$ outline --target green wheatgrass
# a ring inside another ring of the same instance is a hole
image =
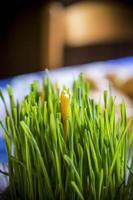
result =
[[[9,189],[7,193],[7,199],[16,200],[52,200],[56,199],[63,200],[110,200],[121,199],[129,200],[133,199],[133,162],[132,149],[133,133],[128,134],[129,130],[130,121],[127,121],[125,104],[122,100],[120,107],[120,117],[115,117],[115,102],[112,96],[109,96],[106,90],[103,95],[104,101],[104,106],[99,103],[97,104],[89,96],[89,84],[81,74],[78,80],[74,81],[72,94],[67,96],[68,100],[64,103],[64,96],[61,101],[59,88],[53,86],[48,77],[43,80],[43,89],[41,93],[38,84],[35,80],[32,85],[29,93],[19,105],[14,101],[12,89],[8,84],[7,89],[9,95],[11,112],[9,113],[1,91],[0,95],[5,107],[6,113],[5,126],[1,124],[4,130],[5,139],[8,157],[9,179]],[[65,118],[63,113],[68,111],[62,108],[69,105],[69,114],[65,113]],[[65,88],[65,93],[69,92]],[[65,136],[67,132],[67,139]]]

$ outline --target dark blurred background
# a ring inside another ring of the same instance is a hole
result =
[[[78,0],[60,0],[56,1],[42,0],[6,0],[0,3],[0,72],[0,78],[5,78],[13,75],[32,72],[42,70],[46,68],[52,69],[58,67],[88,63],[94,61],[106,60],[116,58],[128,56],[133,56],[133,0],[108,0],[104,1]]]

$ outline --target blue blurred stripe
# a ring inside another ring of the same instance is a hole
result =
[[[4,140],[4,138],[0,138],[0,163],[7,163],[7,159],[6,148]]]

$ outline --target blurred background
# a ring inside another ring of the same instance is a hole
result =
[[[97,1],[91,0],[60,0],[56,1],[52,0],[6,0],[0,3],[0,72],[0,78],[6,78],[14,75],[33,72],[42,70],[46,68],[50,69],[93,62],[94,61],[101,61],[129,56],[133,56],[133,4],[132,0],[104,0],[106,1],[98,0]]]

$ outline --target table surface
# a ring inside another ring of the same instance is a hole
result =
[[[73,80],[74,79],[82,72],[100,80],[107,72],[115,72],[119,74],[120,73],[123,78],[129,76],[133,76],[133,57],[127,57],[125,58],[111,60],[104,62],[100,62],[71,67],[61,68],[51,71],[43,71],[35,73],[22,75],[14,77],[8,79],[0,80],[0,87],[6,100],[7,104],[8,105],[9,105],[9,101],[6,89],[6,84],[10,84],[13,90],[14,95],[15,99],[21,101],[24,96],[28,93],[30,86],[31,83],[35,80],[36,80],[40,83],[39,84],[41,88],[43,77],[47,74],[48,74],[52,81],[58,81],[58,82],[61,88],[64,84],[71,87]],[[4,137],[2,129],[0,129],[0,163],[5,163],[7,162],[6,149],[4,142]],[[1,101],[0,102],[0,106],[1,110],[0,114],[0,118],[3,122],[5,115],[5,113],[3,105]]]

